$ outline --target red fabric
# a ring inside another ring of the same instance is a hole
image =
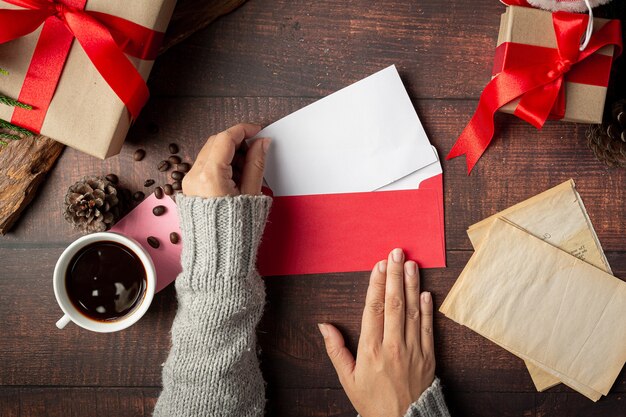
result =
[[[557,40],[557,49],[551,54],[538,54],[530,61],[521,59],[495,76],[482,92],[476,112],[454,145],[446,159],[451,159],[465,154],[468,174],[489,145],[494,133],[494,114],[501,107],[510,102],[519,98],[520,102],[515,111],[516,115],[540,129],[550,116],[562,118],[565,112],[564,79],[565,75],[592,56],[597,51],[607,45],[615,45],[615,58],[621,53],[622,43],[620,22],[616,20],[611,21],[593,35],[585,51],[579,52],[580,41],[586,29],[588,16],[563,12],[552,13],[554,28]],[[588,73],[585,78],[597,78]],[[595,68],[597,64],[593,63],[588,68]]]
[[[134,120],[149,97],[149,91],[144,81],[125,54],[144,59],[154,59],[164,34],[118,17],[98,12],[84,11],[86,0],[2,0],[8,3],[22,7],[27,10],[0,10],[0,43],[4,43],[31,33],[43,24],[43,28],[35,49],[19,98],[23,102],[33,106],[33,110],[15,109],[12,120],[14,124],[39,132],[57,86],[73,40],[76,38],[100,74],[127,107]]]

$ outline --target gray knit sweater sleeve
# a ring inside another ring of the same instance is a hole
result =
[[[439,379],[435,377],[435,379],[429,388],[421,394],[420,398],[411,405],[404,417],[451,417],[445,403]]]
[[[255,268],[256,254],[272,200],[264,196],[241,196],[206,199],[177,195],[177,202],[183,238],[182,271],[176,281],[178,309],[171,331],[172,347],[163,369],[163,390],[157,402],[154,415],[159,417],[208,416],[263,416],[265,403],[265,389],[257,357],[255,328],[262,314],[265,298],[264,285]]]
[[[176,280],[178,310],[171,330],[172,348],[163,368],[163,390],[157,402],[154,417],[191,417],[216,416],[259,417],[264,415],[265,389],[257,358],[255,328],[262,314],[265,298],[264,285],[255,268],[257,250],[271,204],[271,198],[263,196],[243,196],[206,199],[177,195],[177,201],[183,240],[182,264],[183,270]],[[409,409],[405,417],[449,417],[438,380],[433,383]]]

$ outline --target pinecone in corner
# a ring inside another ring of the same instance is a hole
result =
[[[64,215],[65,219],[73,225],[75,229],[88,233],[99,232],[108,230],[123,214],[123,197],[116,187],[104,177],[90,176],[92,177],[85,177],[73,185],[69,188],[65,198],[65,210]]]
[[[622,99],[615,102],[612,107],[611,120],[600,125],[591,125],[587,132],[587,137],[588,145],[594,153],[596,158],[610,167],[619,167],[626,168],[626,100]]]

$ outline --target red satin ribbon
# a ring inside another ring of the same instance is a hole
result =
[[[26,10],[0,9],[0,43],[4,43],[26,35],[43,26],[18,100],[33,105],[33,110],[15,109],[12,120],[14,124],[39,132],[57,86],[73,40],[76,38],[99,73],[127,107],[133,119],[136,119],[149,96],[149,92],[145,82],[129,59],[126,54],[142,59],[151,60],[155,58],[164,34],[147,28],[121,18],[103,13],[84,10],[87,0],[2,0],[8,3],[25,8]]]
[[[564,77],[576,64],[587,59],[604,46],[611,45],[617,46],[614,57],[620,55],[622,46],[620,21],[614,20],[609,22],[594,34],[585,51],[579,51],[580,41],[586,29],[588,16],[563,12],[552,13],[557,43],[556,54],[544,61],[505,69],[493,78],[481,94],[477,110],[446,158],[448,160],[464,154],[466,158],[468,174],[489,145],[494,135],[494,114],[499,108],[512,101],[521,98],[514,114],[540,129],[550,115],[562,118],[565,112]]]

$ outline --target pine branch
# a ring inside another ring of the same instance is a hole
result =
[[[29,105],[24,103],[20,102],[17,100],[4,96],[0,95],[0,104],[4,104],[8,106],[14,107],[18,107],[29,110],[32,110],[32,106]]]
[[[13,124],[2,119],[0,119],[0,128],[2,128],[10,130],[17,132],[26,136],[34,136],[34,133],[29,130]]]
[[[13,141],[17,140],[21,140],[21,137],[17,135],[6,133],[0,133],[0,139],[13,140]]]
[[[13,107],[18,107],[29,110],[32,110],[32,106],[29,105],[18,101],[18,100],[11,98],[6,96],[0,95],[0,104],[4,104]],[[0,75],[7,75],[10,73],[9,72],[1,68],[0,69]]]

